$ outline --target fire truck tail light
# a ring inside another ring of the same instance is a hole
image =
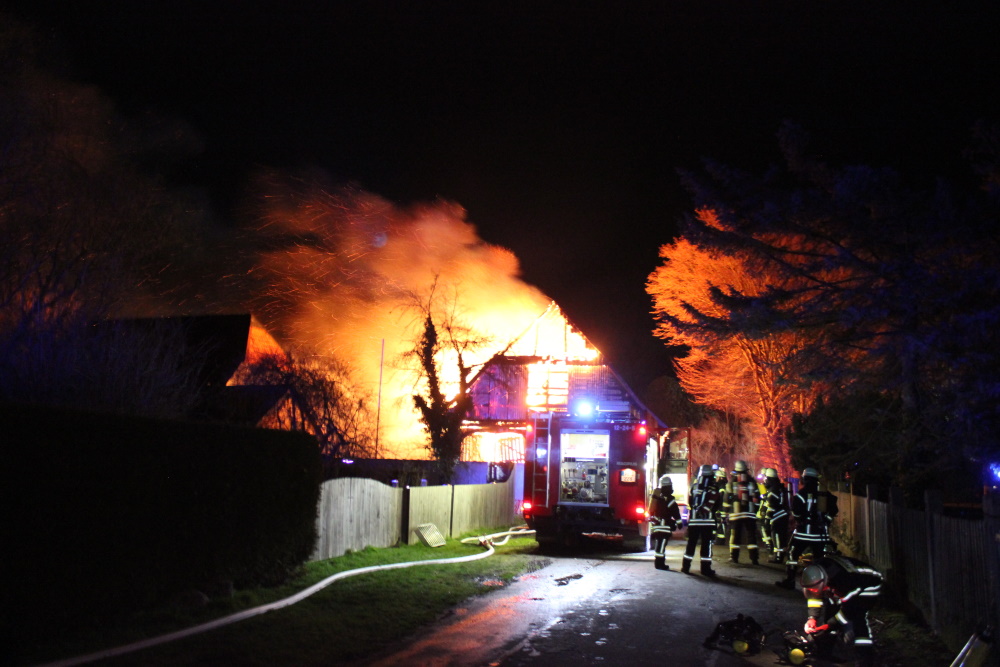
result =
[[[635,513],[640,516],[645,517],[646,515],[646,510],[644,506],[638,505],[635,508]]]
[[[522,511],[529,511],[531,510],[533,506],[532,502],[528,501],[524,501],[522,504]]]

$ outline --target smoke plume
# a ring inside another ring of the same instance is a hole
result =
[[[417,376],[399,361],[412,348],[423,324],[417,302],[427,303],[434,285],[434,304],[453,313],[478,336],[488,336],[493,343],[481,352],[481,362],[505,347],[542,315],[550,299],[521,280],[518,259],[508,250],[483,242],[459,205],[442,201],[399,207],[376,195],[356,188],[329,189],[312,181],[270,178],[257,187],[260,194],[257,220],[250,233],[251,265],[247,274],[251,311],[281,344],[302,354],[332,355],[353,365],[360,385],[380,402],[383,457],[425,458],[424,439],[411,401]]]

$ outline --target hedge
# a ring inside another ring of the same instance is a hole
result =
[[[22,629],[95,621],[152,604],[189,589],[207,590],[223,581],[238,585],[278,583],[308,559],[314,547],[321,466],[316,439],[304,434],[211,423],[183,422],[87,413],[30,406],[0,405],[3,452],[10,492],[7,551],[8,599],[2,605]]]

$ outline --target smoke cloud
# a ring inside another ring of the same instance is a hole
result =
[[[426,458],[425,440],[411,403],[416,376],[399,363],[405,351],[412,349],[422,327],[422,315],[415,306],[414,296],[426,303],[434,284],[435,303],[458,313],[459,319],[479,336],[488,336],[493,343],[481,352],[480,363],[508,345],[543,313],[551,299],[521,280],[519,262],[509,250],[484,242],[460,205],[442,201],[399,207],[372,193],[355,188],[330,189],[310,180],[271,177],[260,180],[256,222],[249,233],[250,265],[245,274],[251,311],[281,343],[301,354],[333,355],[353,365],[360,385],[380,401],[383,457]]]

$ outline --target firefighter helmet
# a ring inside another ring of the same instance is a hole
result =
[[[813,564],[804,568],[800,577],[800,583],[803,589],[822,589],[826,587],[828,579],[827,573],[825,569],[818,565]]]
[[[777,479],[778,475],[776,469],[768,467],[764,469],[764,477],[766,478]]]
[[[699,470],[699,477],[705,477],[714,476],[714,466],[710,464],[703,464]]]
[[[659,479],[658,483],[660,487],[670,486],[671,487],[673,486],[671,477],[667,474],[663,474]]]
[[[725,479],[726,475],[726,469],[723,467],[719,467],[716,471],[716,478],[719,479]]]
[[[816,469],[811,467],[806,467],[802,472],[802,479],[810,478],[818,480],[820,475]]]
[[[748,466],[745,460],[736,460],[734,467],[734,472],[740,473],[744,473],[748,472]]]

